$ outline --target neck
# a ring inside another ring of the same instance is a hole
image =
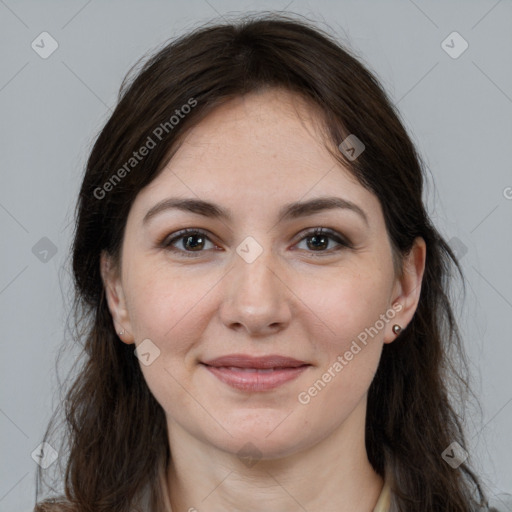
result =
[[[373,469],[368,460],[364,442],[364,415],[352,414],[340,427],[314,445],[279,458],[262,458],[252,463],[240,459],[237,454],[222,450],[195,438],[174,423],[169,425],[169,440],[172,454],[167,476],[172,512],[191,511],[211,512],[221,510],[246,510],[249,503],[252,512],[266,512],[270,509],[285,512],[295,512],[300,509],[310,512],[334,512],[373,511],[385,481]]]

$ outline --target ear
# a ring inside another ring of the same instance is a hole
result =
[[[393,327],[396,323],[403,329],[410,323],[416,311],[420,296],[422,280],[424,274],[426,258],[426,244],[423,238],[417,237],[410,251],[406,256],[403,262],[403,267],[402,275],[397,277],[393,292],[393,308],[397,313],[393,319],[387,324],[387,328],[384,343],[390,343],[396,339],[398,335],[393,331]]]
[[[105,289],[105,293],[109,309],[113,319],[114,328],[119,338],[125,343],[130,344],[134,344],[134,339],[132,335],[132,330],[121,280],[119,269],[113,264],[111,256],[103,250],[100,257],[100,265],[101,275]]]

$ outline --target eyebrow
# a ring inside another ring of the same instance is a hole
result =
[[[337,197],[322,197],[303,202],[295,202],[285,205],[280,211],[278,218],[279,221],[291,220],[321,212],[326,210],[337,209],[344,209],[352,211],[358,214],[368,226],[368,218],[363,209],[351,201]],[[200,215],[211,218],[228,221],[232,221],[233,215],[229,210],[210,202],[196,199],[169,198],[161,201],[148,210],[143,219],[143,224],[147,223],[150,219],[163,212],[168,210],[175,209]]]

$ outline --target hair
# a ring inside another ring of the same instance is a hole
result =
[[[100,272],[100,253],[105,250],[119,266],[127,216],[136,195],[160,173],[178,149],[185,134],[221,104],[242,95],[276,87],[300,96],[316,108],[328,151],[379,199],[394,256],[400,265],[418,236],[426,240],[426,262],[418,306],[411,322],[393,343],[384,345],[380,362],[368,392],[365,440],[368,459],[376,472],[391,481],[392,510],[422,512],[466,512],[488,504],[479,479],[466,461],[453,470],[440,455],[454,441],[465,447],[464,433],[454,400],[469,390],[466,359],[450,297],[451,277],[463,274],[454,253],[430,221],[422,200],[425,170],[421,160],[393,105],[375,76],[337,39],[308,21],[289,15],[262,12],[255,16],[244,16],[234,22],[207,23],[167,43],[131,68],[120,87],[117,105],[96,139],[89,156],[76,207],[76,221],[71,256],[75,292],[73,310],[78,341],[85,359],[65,398],[65,421],[69,452],[65,472],[65,497],[38,502],[35,511],[131,512],[145,495],[152,510],[160,510],[162,496],[157,477],[170,461],[165,413],[147,386],[132,346],[121,343],[115,332]],[[353,133],[365,144],[365,151],[355,160],[348,159],[339,149],[340,142]],[[151,139],[155,146],[139,161],[129,159]]]

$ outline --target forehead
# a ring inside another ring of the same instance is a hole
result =
[[[311,162],[331,167],[334,161],[324,147],[325,143],[320,134],[320,115],[317,109],[298,94],[278,89],[270,89],[251,93],[237,97],[218,107],[197,125],[184,139],[183,145],[178,152],[180,160],[193,159],[209,166],[218,161],[225,163],[236,159],[236,164],[245,169],[251,169],[265,162],[264,171],[269,167],[278,170],[278,164],[292,164],[298,173]],[[178,164],[178,159],[174,158],[174,163]]]
[[[212,201],[261,213],[264,209],[275,210],[277,204],[285,203],[327,195],[336,195],[365,204],[366,208],[378,208],[377,199],[357,181],[355,177],[334,158],[326,148],[321,129],[321,118],[315,107],[296,94],[278,89],[271,89],[237,97],[218,107],[187,133],[179,149],[164,169],[138,196],[134,208],[143,210],[155,202],[170,197],[196,197]]]

